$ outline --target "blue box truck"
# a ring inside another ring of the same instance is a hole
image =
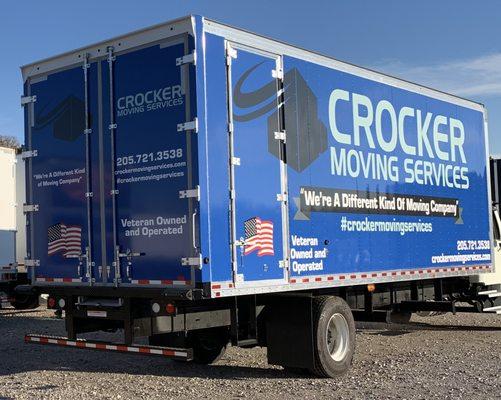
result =
[[[481,311],[489,288],[470,282],[469,276],[493,271],[493,226],[485,108],[480,104],[343,62],[197,16],[190,16],[118,37],[22,67],[26,133],[27,206],[27,247],[31,284],[21,290],[49,294],[48,307],[65,311],[67,338],[28,334],[26,342],[158,355],[206,363],[215,362],[230,342],[236,346],[266,346],[270,364],[308,369],[317,375],[331,377],[346,371],[353,360],[356,320],[406,319],[414,311]],[[83,332],[123,329],[124,341],[117,344],[78,339]],[[461,308],[457,302],[469,302],[475,307]]]

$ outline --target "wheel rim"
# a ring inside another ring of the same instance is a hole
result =
[[[338,362],[343,360],[348,352],[349,338],[349,329],[348,324],[345,318],[342,314],[336,313],[331,316],[327,325],[326,336],[327,349],[332,359]]]

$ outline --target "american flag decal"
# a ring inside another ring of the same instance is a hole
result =
[[[59,252],[62,252],[63,257],[76,256],[81,255],[81,234],[82,228],[78,226],[68,226],[62,223],[59,223],[48,227],[48,255],[50,256]]]
[[[274,256],[273,235],[273,222],[261,220],[259,217],[254,217],[244,222],[245,234],[245,240],[244,255],[250,254],[256,251],[258,256]]]

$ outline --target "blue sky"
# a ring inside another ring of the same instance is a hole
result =
[[[481,2],[462,0],[421,1],[417,2],[389,0],[368,1],[308,0],[254,0],[250,1],[212,0],[130,0],[112,1],[25,0],[21,2],[7,1],[2,2],[0,14],[0,134],[16,136],[22,140],[23,124],[19,101],[22,90],[22,82],[18,66],[143,27],[192,13],[201,14],[221,21],[329,55],[339,59],[392,74],[484,103],[489,110],[491,152],[501,155],[501,2],[497,0],[485,0]]]

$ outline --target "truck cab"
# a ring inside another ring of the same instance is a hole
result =
[[[500,203],[501,195],[501,156],[494,156],[490,158],[491,195],[493,208],[492,224],[493,236],[493,251],[494,272],[486,273],[481,273],[470,278],[471,282],[477,285],[481,285],[484,289],[482,290],[486,295],[484,309],[493,308],[501,305],[501,219],[500,215],[501,209]],[[492,310],[501,313],[501,307],[500,310]]]

